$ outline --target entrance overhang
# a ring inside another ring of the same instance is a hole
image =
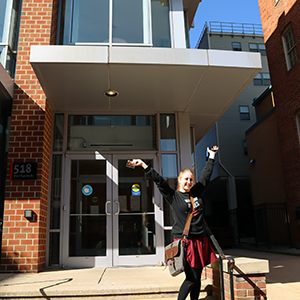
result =
[[[5,105],[7,103],[13,98],[14,90],[14,82],[5,69],[2,65],[1,63],[0,66],[0,103],[1,105]]]
[[[80,45],[72,46],[40,46],[36,45],[31,47],[30,62],[42,86],[51,107],[55,112],[64,111],[75,113],[105,113],[114,114],[186,112],[190,114],[190,123],[195,125],[196,141],[200,140],[253,79],[261,69],[261,62],[260,53],[190,49],[131,47],[87,46]],[[114,98],[109,98],[103,94],[109,88],[118,91],[119,95]]]

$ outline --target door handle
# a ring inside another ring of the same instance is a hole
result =
[[[115,213],[114,214],[115,216],[119,215],[120,211],[120,203],[118,201],[114,201],[114,204],[117,204],[118,208],[118,211]]]
[[[105,211],[106,215],[110,216],[112,214],[108,212],[107,205],[112,203],[110,202],[112,201],[107,201],[105,204]]]

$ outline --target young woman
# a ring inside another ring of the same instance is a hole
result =
[[[185,267],[185,273],[186,277],[180,288],[178,296],[178,300],[184,300],[190,292],[190,300],[198,300],[201,286],[201,277],[202,269],[207,265],[215,261],[217,258],[205,233],[203,224],[204,212],[203,202],[201,198],[210,180],[213,169],[214,159],[219,147],[207,148],[209,156],[205,166],[202,171],[198,181],[196,184],[193,172],[189,169],[185,169],[180,172],[177,178],[178,183],[177,190],[172,189],[166,181],[151,167],[147,165],[140,159],[129,160],[127,163],[129,167],[133,167],[140,166],[144,168],[146,174],[150,176],[157,186],[160,192],[171,206],[174,220],[172,231],[174,240],[182,238],[184,228],[191,204],[190,195],[194,198],[193,214],[188,237],[185,241],[187,253],[187,263]]]

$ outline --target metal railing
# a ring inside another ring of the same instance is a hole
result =
[[[221,22],[211,21],[209,24],[210,32],[230,33],[231,34],[241,34],[246,35],[244,34],[257,35],[262,35],[263,33],[262,26],[259,24],[241,23]]]
[[[195,48],[199,48],[200,43],[207,29],[209,33],[218,33],[222,35],[225,34],[238,35],[238,34],[243,36],[248,35],[263,35],[263,32],[261,24],[242,23],[222,22],[214,21],[210,21],[208,26],[207,22],[205,23]]]
[[[286,203],[264,203],[264,204],[248,207],[244,209],[239,208],[219,213],[208,215],[207,214],[206,219],[216,236],[216,237],[223,248],[227,246],[242,245],[256,246],[256,247],[272,249],[291,247],[291,241],[289,225],[290,221],[288,215]],[[221,234],[221,230],[225,230],[228,234],[226,236],[227,240],[224,241],[225,237]]]
[[[230,281],[230,292],[231,300],[234,300],[234,294],[233,275],[233,271],[235,267],[235,262],[234,258],[225,255],[219,244],[212,233],[206,222],[204,221],[205,230],[207,234],[210,238],[216,250],[219,255],[220,269],[220,282],[221,296],[221,300],[225,300],[225,290],[224,283],[223,264],[223,260],[227,260],[228,262],[228,269]]]

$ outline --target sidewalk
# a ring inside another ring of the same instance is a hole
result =
[[[0,299],[33,299],[37,297],[44,299],[73,299],[77,298],[92,299],[163,299],[176,299],[178,290],[184,278],[183,274],[174,278],[170,276],[168,270],[163,267],[155,266],[151,267],[113,268],[98,268],[50,271],[48,270],[38,273],[26,273],[22,274],[4,273],[0,274]],[[278,300],[287,299],[292,300],[300,299],[300,250],[295,250],[293,255],[265,252],[241,249],[230,249],[224,252],[227,256],[256,258],[269,260],[270,273],[267,276],[267,300]],[[202,283],[202,290],[209,283],[204,280]],[[199,298],[203,298],[207,295],[203,292]]]
[[[0,274],[0,299],[9,299],[12,297],[24,298],[25,297],[39,297],[43,296],[47,299],[60,296],[63,297],[81,296],[86,298],[101,297],[111,297],[120,299],[133,298],[134,294],[136,299],[140,299],[151,296],[151,300],[162,296],[175,299],[180,285],[184,278],[183,274],[173,278],[169,275],[168,270],[163,267],[151,267],[117,268],[97,268],[68,270],[50,271],[46,271],[38,273],[12,274]]]

